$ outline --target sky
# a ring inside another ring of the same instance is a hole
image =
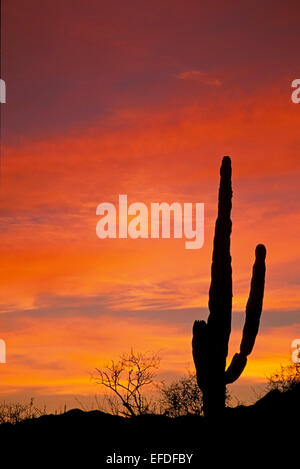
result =
[[[291,101],[291,82],[300,75],[298,59],[300,5],[297,1],[239,1],[157,0],[149,1],[55,0],[41,2],[36,0],[3,0],[2,5],[2,75],[7,87],[7,104],[1,104],[1,135],[0,336],[7,345],[7,364],[0,364],[0,399],[25,400],[33,397],[51,406],[76,406],[76,399],[88,399],[101,391],[91,379],[96,368],[130,350],[159,352],[161,359],[158,380],[169,382],[192,370],[191,332],[194,319],[207,319],[213,233],[216,215],[220,165],[223,155],[231,155],[233,172],[233,230],[231,244],[233,275],[233,318],[229,358],[239,349],[256,243],[264,243],[267,248],[267,269],[264,305],[259,335],[242,377],[229,389],[237,399],[250,403],[262,389],[267,379],[281,364],[291,364],[291,341],[300,337],[300,311],[299,134],[300,106]],[[117,204],[119,194],[128,194],[128,203],[143,202],[149,207],[152,202],[200,202],[205,204],[205,239],[203,249],[186,250],[181,239],[99,239],[96,235],[96,206],[103,201]]]

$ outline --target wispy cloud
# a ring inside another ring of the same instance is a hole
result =
[[[218,78],[214,77],[207,73],[199,70],[189,70],[191,71],[186,71],[178,74],[177,77],[178,79],[183,80],[196,81],[201,83],[202,84],[210,86],[221,86],[222,83]]]

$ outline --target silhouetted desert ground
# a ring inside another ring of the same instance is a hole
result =
[[[106,463],[108,456],[129,455],[141,456],[138,467],[150,466],[150,455],[159,453],[168,454],[193,454],[190,464],[160,463],[169,465],[210,467],[204,459],[208,456],[210,463],[221,462],[234,465],[240,460],[240,468],[246,463],[252,463],[260,467],[262,462],[273,463],[283,456],[287,465],[288,459],[297,461],[299,449],[300,383],[294,389],[284,392],[276,390],[271,391],[253,405],[226,409],[223,419],[208,421],[198,416],[189,416],[174,418],[157,415],[148,415],[131,418],[118,417],[98,411],[85,412],[76,408],[60,415],[47,415],[14,424],[1,424],[0,435],[2,457],[6,450],[15,461],[20,460],[22,464],[30,463],[31,467],[44,467],[46,461],[56,467],[69,467],[74,464],[84,467],[135,467],[134,464]]]

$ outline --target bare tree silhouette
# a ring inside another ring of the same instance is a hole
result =
[[[149,413],[151,410],[152,401],[144,395],[144,388],[152,384],[155,377],[155,369],[157,369],[160,362],[159,355],[149,355],[135,352],[131,349],[130,353],[121,355],[118,361],[112,361],[103,369],[96,368],[99,377],[94,378],[95,382],[102,385],[110,390],[120,403],[123,410],[119,410],[118,406],[113,398],[108,400],[109,405],[113,408],[114,413],[118,413],[127,417]]]

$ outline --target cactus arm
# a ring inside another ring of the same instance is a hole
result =
[[[235,354],[228,368],[225,373],[225,383],[227,384],[232,383],[237,380],[242,373],[247,363],[247,356],[252,352],[255,342],[256,337],[258,332],[262,308],[264,292],[265,276],[265,265],[266,249],[264,245],[257,245],[255,252],[255,262],[253,266],[253,270],[249,297],[246,308],[246,313],[245,324],[243,330],[242,339],[240,347],[240,353]]]
[[[265,268],[266,249],[264,245],[261,244],[256,246],[255,254],[256,258],[254,264],[249,297],[246,308],[246,317],[240,349],[240,353],[247,356],[251,353],[254,346],[255,340],[258,332],[262,308],[264,292],[265,274],[266,266]]]
[[[229,384],[234,382],[239,378],[243,371],[247,363],[247,358],[246,356],[239,353],[236,353],[233,357],[230,364],[227,369],[225,373],[225,384]]]

